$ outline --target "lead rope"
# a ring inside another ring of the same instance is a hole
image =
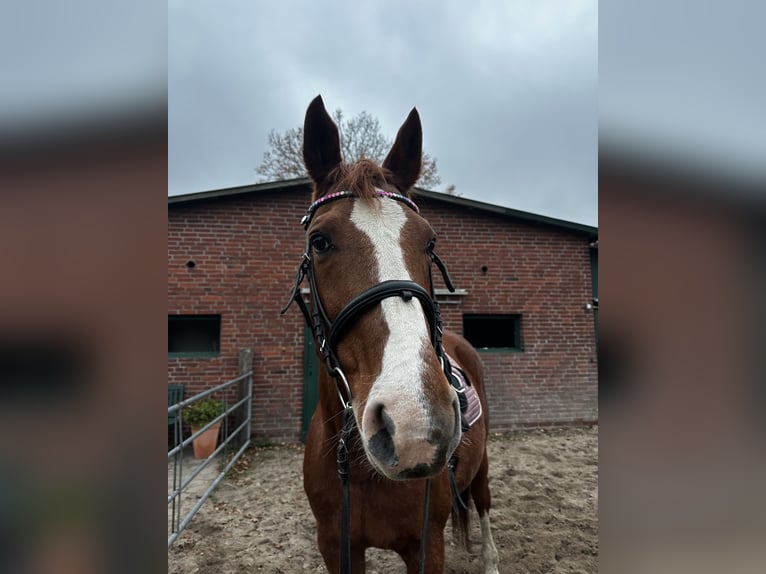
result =
[[[457,516],[459,512],[458,504],[467,511],[468,507],[463,500],[460,493],[455,476],[455,472],[457,464],[457,457],[454,453],[450,458],[448,465],[448,475],[452,496],[452,510],[453,516]]]

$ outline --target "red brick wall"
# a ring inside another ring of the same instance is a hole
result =
[[[169,359],[169,383],[185,383],[187,396],[236,376],[239,348],[253,349],[254,394],[253,434],[280,440],[297,440],[301,426],[303,326],[300,314],[294,309],[284,316],[278,314],[287,299],[296,267],[303,249],[304,236],[299,221],[309,201],[309,191],[302,192],[265,193],[246,199],[227,199],[189,206],[170,206],[169,211],[168,238],[169,260],[169,314],[221,314],[221,348],[219,357],[194,359],[188,358]],[[191,259],[196,266],[190,270],[185,264]]]
[[[589,241],[585,236],[475,210],[468,211],[439,202],[420,200],[421,211],[438,233],[437,252],[447,266],[456,288],[469,291],[459,305],[441,305],[445,327],[461,332],[463,314],[520,314],[523,352],[481,352],[486,376],[492,431],[501,431],[524,425],[543,425],[597,420],[597,369],[593,312],[583,308],[592,298]]]
[[[597,420],[597,383],[593,315],[582,307],[591,299],[591,287],[588,239],[581,235],[527,223],[476,210],[468,211],[439,202],[421,199],[421,209],[439,235],[437,251],[447,265],[456,286],[469,292],[457,305],[442,305],[446,327],[461,331],[462,313],[521,313],[523,353],[482,353],[487,375],[492,430],[499,431],[523,425]],[[283,317],[278,312],[287,299],[305,239],[299,221],[309,201],[308,189],[277,191],[169,207],[168,240],[169,314],[221,314],[221,352],[217,358],[168,358],[168,383],[185,383],[188,395],[237,376],[237,352],[242,348],[253,349],[254,386],[253,435],[279,440],[297,440],[300,434],[303,373],[303,321],[296,308]],[[192,259],[195,268],[185,266]]]

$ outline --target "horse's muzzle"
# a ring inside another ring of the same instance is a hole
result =
[[[422,408],[414,409],[412,405],[385,404],[379,401],[370,402],[364,410],[361,426],[363,439],[368,458],[373,466],[386,477],[396,480],[402,480],[435,476],[443,471],[451,455],[458,446],[461,436],[460,413],[458,398],[454,395],[450,404],[445,408],[430,413]]]

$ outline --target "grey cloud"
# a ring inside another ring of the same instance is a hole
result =
[[[391,138],[414,105],[423,117],[425,148],[437,159],[444,186],[452,183],[466,197],[589,224],[596,224],[596,111],[596,2],[561,2],[557,9],[532,3],[478,2],[469,7],[463,3],[278,3],[268,4],[171,2],[169,10],[169,192],[173,194],[251,183],[266,146],[266,135],[270,129],[282,130],[301,124],[306,105],[319,92],[330,109],[341,108],[347,115],[365,110],[378,117],[386,134]]]

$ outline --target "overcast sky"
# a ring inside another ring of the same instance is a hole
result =
[[[364,110],[379,118],[385,135],[392,139],[411,108],[416,106],[423,122],[425,150],[437,159],[442,182],[437,191],[453,183],[464,197],[591,225],[597,225],[597,2],[592,0],[443,2],[410,2],[394,0],[361,2],[311,2],[284,0],[278,2],[170,0],[168,11],[169,194],[189,193],[252,183],[260,179],[255,170],[262,160],[270,129],[281,131],[302,125],[307,104],[320,93],[329,111],[340,107],[347,118]]]

